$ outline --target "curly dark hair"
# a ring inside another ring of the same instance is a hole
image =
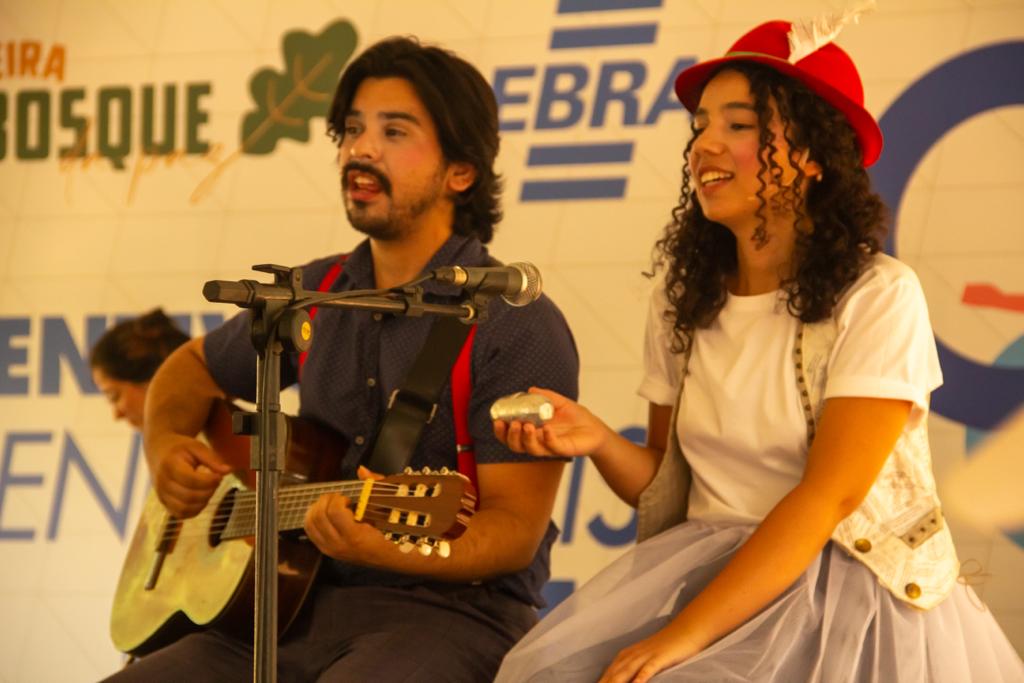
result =
[[[872,191],[855,134],[842,114],[798,81],[757,63],[734,62],[717,71],[736,70],[748,79],[760,132],[761,165],[758,216],[760,223],[753,236],[755,243],[765,243],[766,208],[792,210],[796,217],[795,274],[782,282],[789,312],[804,322],[815,322],[828,318],[842,293],[859,275],[872,255],[880,251],[886,229],[887,211],[880,197]],[[705,217],[692,185],[689,158],[697,131],[685,147],[679,204],[672,210],[672,219],[654,248],[654,270],[667,266],[666,285],[669,307],[664,316],[674,327],[673,353],[686,350],[696,329],[709,327],[726,302],[726,277],[737,270],[737,248],[735,236],[724,226]],[[774,156],[777,150],[770,127],[774,100],[792,164],[798,175],[792,184],[766,200],[766,179],[783,173]],[[801,188],[805,177],[797,162],[804,149],[823,169],[823,177],[810,183],[805,197]]]
[[[434,121],[443,155],[448,162],[463,162],[471,164],[477,173],[474,184],[456,197],[453,225],[454,233],[461,235],[475,234],[484,244],[491,240],[496,226],[502,218],[500,203],[502,181],[493,168],[499,148],[499,126],[496,101],[491,87],[475,67],[452,53],[437,47],[421,45],[415,38],[397,37],[381,41],[371,46],[348,65],[339,82],[328,115],[328,134],[337,145],[344,134],[345,122],[357,89],[364,79],[395,77],[406,79],[412,86]]]
[[[189,336],[178,328],[162,309],[157,308],[139,317],[123,321],[113,326],[102,335],[90,352],[90,366],[98,369],[112,379],[136,383],[148,382],[165,359],[179,346],[189,340]]]

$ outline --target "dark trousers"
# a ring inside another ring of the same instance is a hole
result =
[[[278,679],[280,683],[351,682],[469,683],[492,681],[504,655],[536,621],[535,610],[499,591],[484,586],[344,587],[321,582],[278,646]],[[106,680],[112,683],[223,683],[233,681],[248,683],[252,680],[252,638],[243,641],[210,629],[188,636],[129,665]]]

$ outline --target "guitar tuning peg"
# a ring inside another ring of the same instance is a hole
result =
[[[439,557],[445,559],[450,557],[451,552],[451,548],[450,543],[446,540],[437,540],[435,547]]]
[[[421,539],[416,545],[419,552],[422,556],[427,557],[431,555],[433,551],[433,548],[430,543],[429,539]]]
[[[438,469],[438,474],[442,475],[446,475],[450,473],[450,472],[449,468],[445,467],[441,467],[439,471]]]
[[[404,553],[409,553],[416,546],[410,540],[409,534],[408,536],[407,534],[402,536],[397,540],[398,546],[400,551]]]
[[[404,475],[405,474],[415,474],[415,472],[412,467],[408,466],[406,466],[403,470]]]

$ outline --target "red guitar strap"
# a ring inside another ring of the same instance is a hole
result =
[[[475,324],[470,331],[451,370],[450,381],[453,410],[453,420],[455,429],[458,471],[469,479],[475,488],[479,491],[477,477],[474,446],[469,427],[469,404],[472,390],[471,379],[471,366],[472,348],[476,330]],[[326,273],[319,284],[317,291],[326,293],[333,286],[342,273],[348,254],[342,254]],[[309,351],[299,354],[299,374],[300,378]],[[311,320],[317,316],[317,307],[310,307],[309,312]]]
[[[451,388],[453,411],[453,420],[455,425],[458,471],[469,479],[479,494],[474,446],[469,427],[469,405],[471,393],[471,364],[472,348],[477,329],[475,324],[470,331],[451,372]]]
[[[338,259],[328,270],[319,284],[317,291],[323,293],[328,292],[340,276],[349,254],[340,254]],[[301,379],[302,370],[308,355],[308,351],[300,352],[298,370],[299,376]],[[318,310],[316,306],[312,306],[308,311],[311,321],[316,317]]]

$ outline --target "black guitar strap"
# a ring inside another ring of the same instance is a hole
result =
[[[408,465],[424,428],[433,418],[436,413],[445,379],[450,373],[473,327],[454,318],[439,318],[433,324],[427,338],[405,380],[404,385],[390,396],[387,410],[372,451],[365,461],[366,466],[373,471],[382,474],[399,473]],[[349,254],[343,254],[324,276],[318,288],[321,292],[327,292],[341,274]],[[308,354],[302,353],[299,359],[300,374]],[[501,265],[496,259],[488,258],[488,266]],[[317,314],[315,308],[310,311],[311,318]]]
[[[371,454],[365,463],[370,470],[385,475],[401,472],[409,463],[425,426],[431,422],[437,411],[443,386],[473,326],[452,318],[436,319],[401,388],[394,391],[389,398],[388,407]]]

